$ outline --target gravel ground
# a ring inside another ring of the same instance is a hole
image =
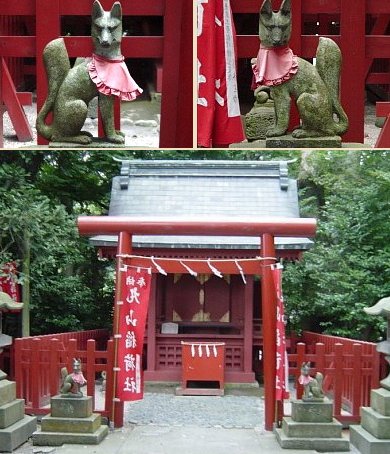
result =
[[[160,103],[141,100],[122,104],[122,110],[121,129],[126,135],[126,145],[130,147],[135,147],[158,148],[159,144],[160,108]],[[35,124],[36,114],[36,105],[25,106],[25,113],[31,125],[33,125],[34,140],[30,142],[20,142],[18,141],[7,113],[4,114],[4,148],[12,149],[10,148],[33,147],[37,145]],[[370,148],[374,146],[381,130],[375,126],[375,106],[370,104],[366,104],[365,127],[365,134],[364,143]],[[84,128],[93,134],[97,136],[97,120],[88,118]]]
[[[238,428],[256,428],[262,430],[264,423],[264,402],[262,398],[251,396],[234,396],[230,395],[221,397],[211,396],[176,396],[172,394],[152,393],[146,393],[143,400],[125,404],[125,424],[145,425],[150,424],[162,426],[186,426],[209,427]]]
[[[125,144],[130,147],[158,148],[159,144],[160,110],[160,103],[156,101],[141,100],[132,102],[123,103],[122,108],[121,129],[126,135]],[[37,134],[35,126],[36,116],[36,104],[31,105],[24,108],[26,116],[32,128],[34,140],[29,142],[19,142],[16,135],[7,112],[4,115],[4,148],[8,149],[37,146]],[[87,118],[83,129],[90,132],[97,137],[97,118]]]

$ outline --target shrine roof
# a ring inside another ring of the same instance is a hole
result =
[[[161,216],[168,217],[187,216],[206,220],[211,215],[234,219],[241,217],[284,217],[299,218],[298,194],[296,181],[288,176],[288,163],[284,161],[236,161],[214,160],[146,160],[122,160],[120,175],[113,178],[109,212],[109,216]],[[133,247],[144,247],[234,249],[259,249],[259,237],[187,236],[144,236],[134,235],[133,240]],[[308,249],[313,242],[306,238],[275,238],[276,249]],[[100,235],[91,238],[91,243],[101,248],[116,245],[117,236]]]

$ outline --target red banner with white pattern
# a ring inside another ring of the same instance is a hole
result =
[[[284,308],[282,286],[282,273],[283,267],[281,264],[277,264],[271,268],[276,292],[277,312],[276,317],[276,376],[275,380],[276,396],[276,400],[289,399],[288,384],[288,365],[287,348],[285,330],[285,323]]]
[[[16,302],[20,302],[20,293],[19,286],[17,283],[17,273],[16,264],[12,262],[4,264],[0,272],[0,291],[6,293]]]
[[[198,146],[209,147],[213,145],[223,145],[244,141],[244,136],[238,99],[236,58],[236,34],[229,0],[197,0],[197,74],[198,92],[197,106]]]
[[[122,303],[120,306],[119,315],[120,337],[118,341],[117,368],[118,366],[117,385],[117,397],[123,401],[139,400],[143,398],[143,378],[142,359],[144,335],[149,301],[151,282],[151,273],[147,270],[127,267],[126,271],[122,271]]]

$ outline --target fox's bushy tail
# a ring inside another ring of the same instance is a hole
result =
[[[58,91],[70,69],[70,64],[68,55],[63,38],[59,38],[48,43],[43,52],[43,59],[46,71],[48,82],[48,94],[44,104],[37,116],[36,126],[38,133],[48,140],[51,140],[52,130],[52,126],[45,124],[45,120],[48,114],[53,110]]]
[[[339,101],[339,84],[342,58],[340,49],[334,41],[328,38],[320,37],[320,39],[316,55],[316,67],[318,72],[328,89],[332,101],[334,113],[338,116],[339,121],[335,123],[335,134],[341,135],[347,131],[349,122],[346,114]]]

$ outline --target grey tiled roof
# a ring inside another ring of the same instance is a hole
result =
[[[265,161],[145,161],[122,161],[121,175],[113,178],[109,215],[118,216],[162,216],[167,217],[188,216],[206,220],[211,215],[234,219],[241,217],[249,218],[270,217],[299,217],[297,186],[296,181],[288,177],[287,162]],[[155,247],[253,249],[259,247],[259,238],[242,237],[154,236],[133,236],[134,246],[145,247]],[[277,247],[283,249],[306,249],[312,242],[304,238],[276,238]],[[111,245],[117,241],[116,236],[98,236],[91,239],[94,245]]]

